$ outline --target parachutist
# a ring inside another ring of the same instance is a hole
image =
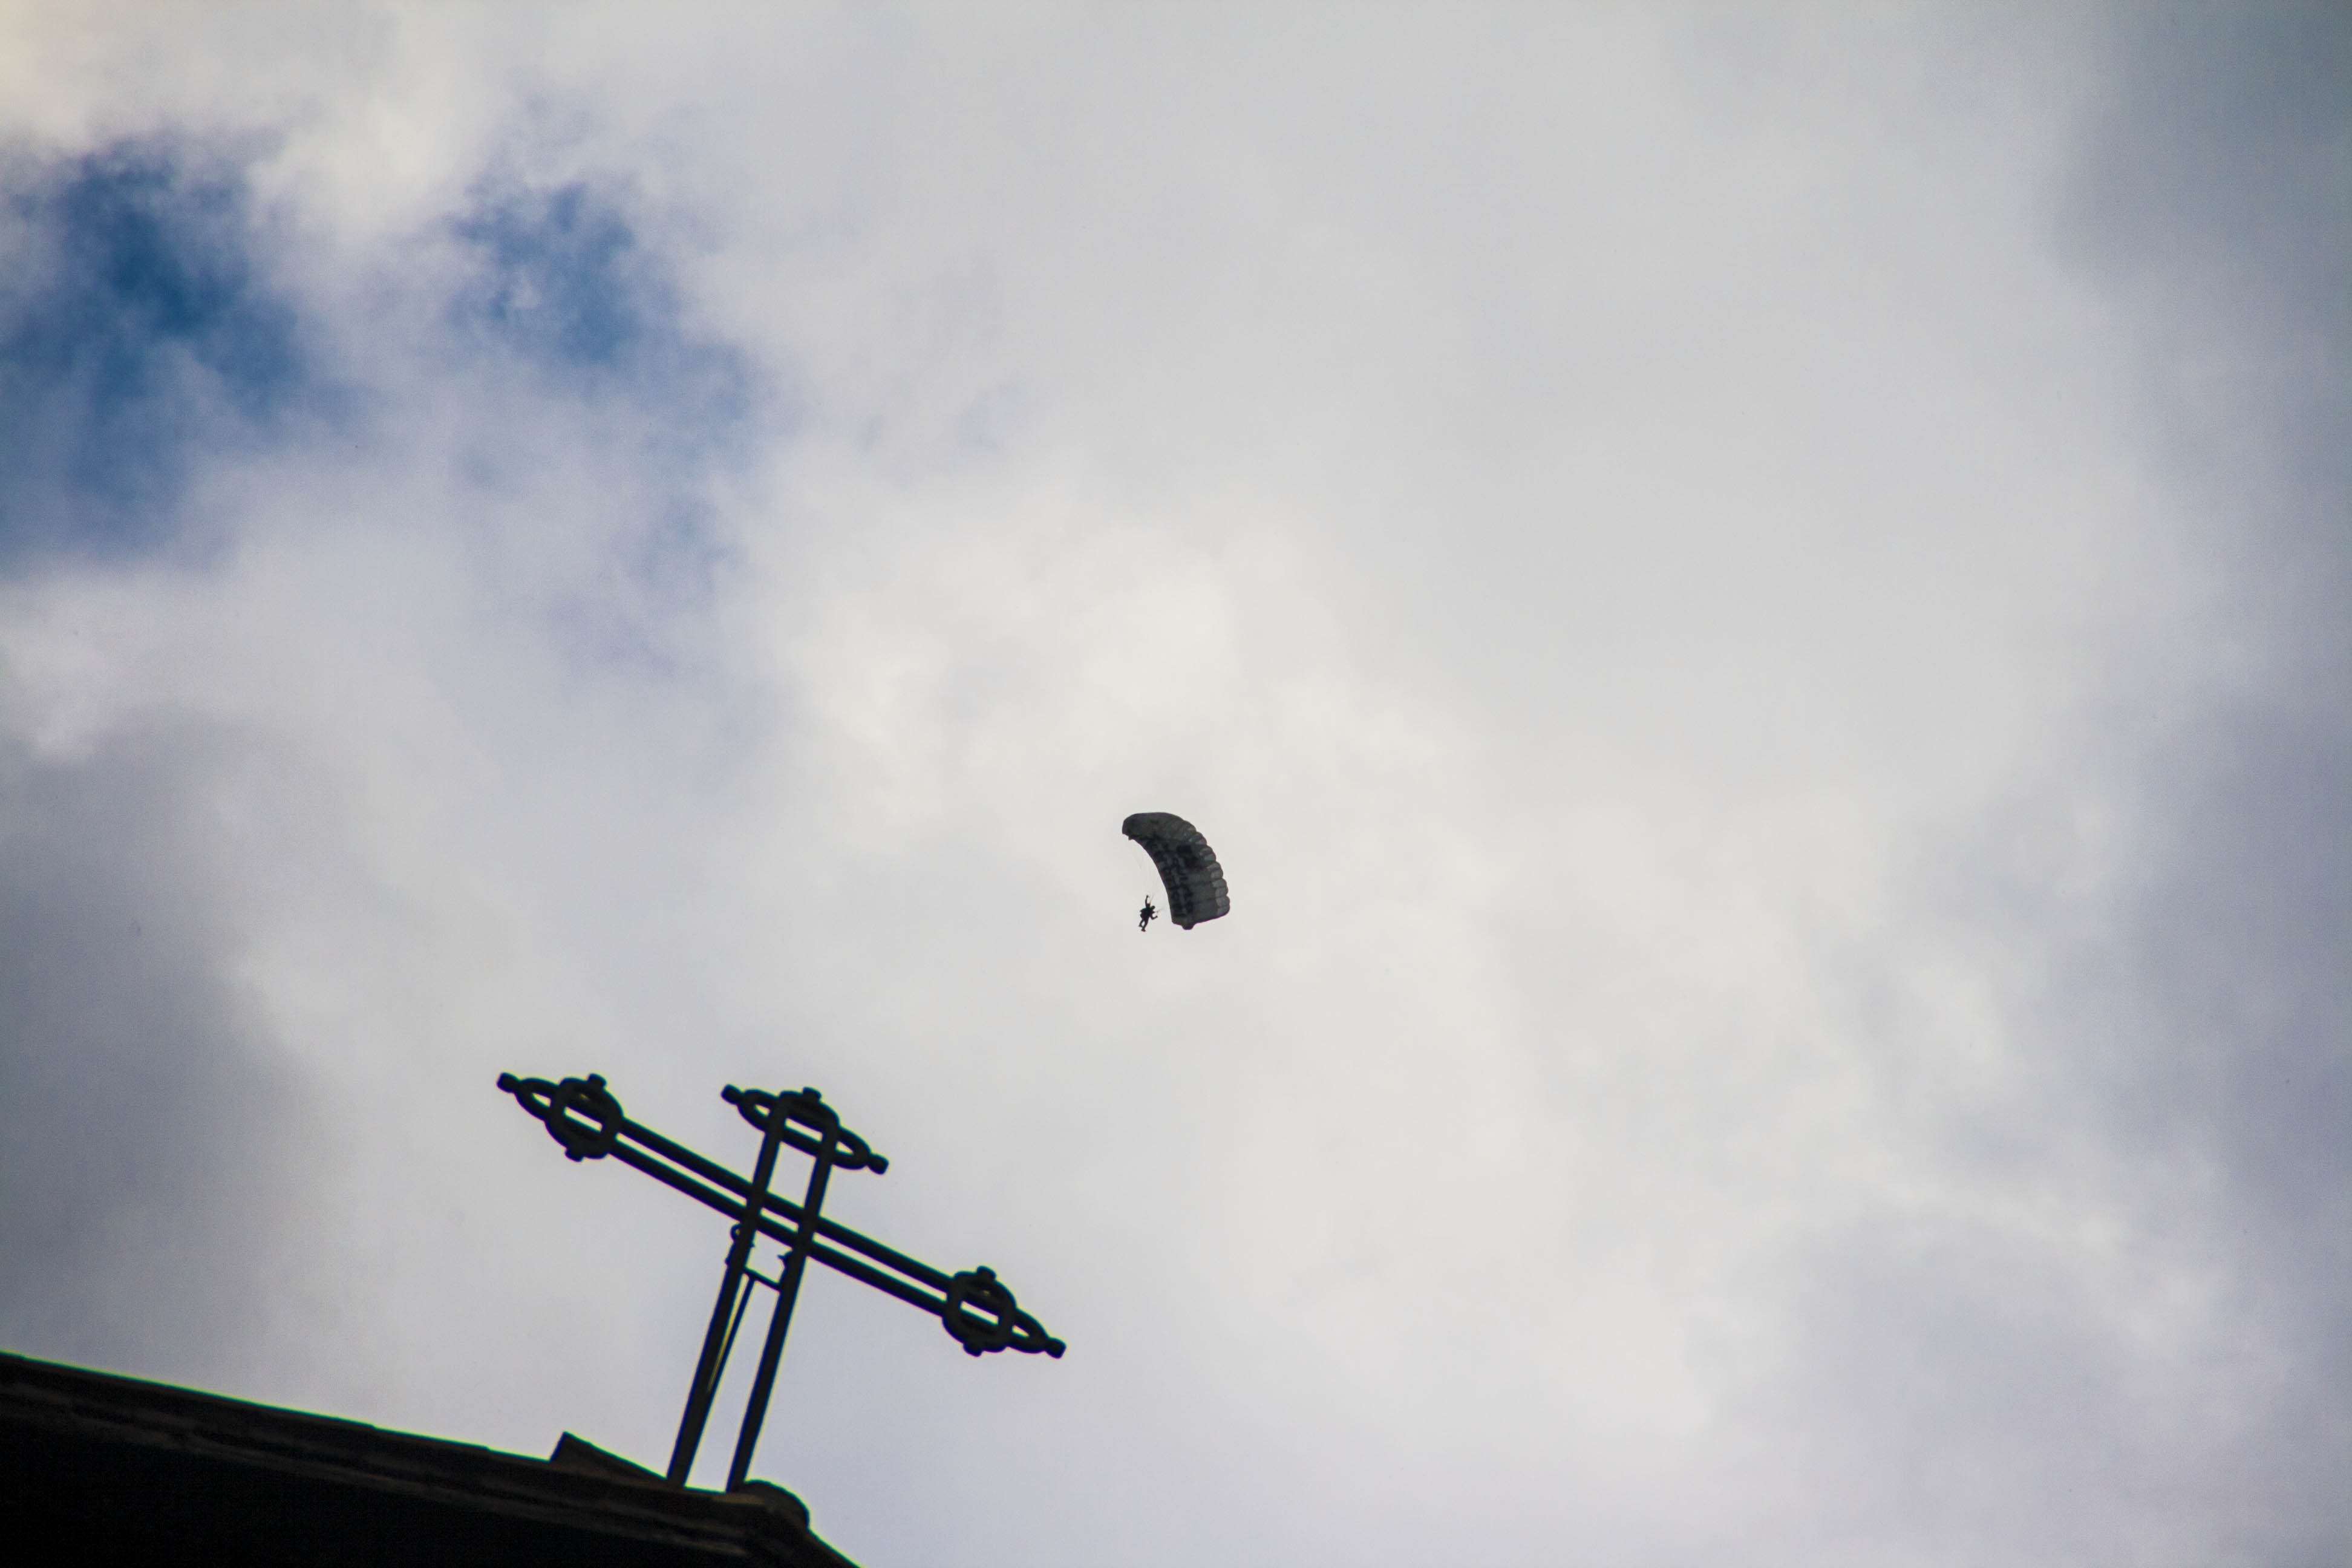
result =
[[[1149,925],[1158,912],[1151,900],[1148,896],[1139,912],[1139,931],[1147,931]]]
[[[1121,831],[1150,855],[1171,902],[1167,913],[1170,922],[1188,931],[1201,922],[1222,918],[1230,911],[1230,899],[1223,874],[1213,849],[1196,827],[1183,819],[1169,813],[1137,813],[1126,818]],[[1139,922],[1145,929],[1155,913],[1148,902]]]

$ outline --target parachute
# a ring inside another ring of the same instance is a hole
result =
[[[1169,919],[1179,927],[1189,930],[1197,923],[1226,915],[1231,905],[1222,867],[1202,835],[1190,823],[1171,814],[1153,812],[1130,815],[1122,824],[1123,834],[1139,844],[1153,858],[1166,890]]]

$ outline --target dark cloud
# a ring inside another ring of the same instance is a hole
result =
[[[2116,1055],[2132,1119],[2145,1134],[2196,1141],[2222,1160],[2264,1229],[2293,1237],[2292,1268],[2352,1327],[2352,837],[2344,827],[2352,792],[2352,10],[2320,5],[2184,10],[2132,16],[2117,43],[2124,89],[2095,132],[2076,207],[2086,252],[2132,306],[2144,346],[2150,443],[2195,510],[2222,603],[2200,664],[2205,673],[2239,668],[2194,721],[2158,737],[2141,779],[2154,832],[2105,983],[2133,1004]]]
[[[2240,612],[2274,654],[2304,655],[2303,681],[2325,676],[2335,684],[2305,693],[2315,706],[2345,711],[2352,639],[2340,611],[2352,592],[2352,377],[2344,373],[2352,331],[2352,19],[2340,5],[2275,5],[2126,10],[2113,39],[2116,92],[2093,126],[2067,208],[2068,235],[2106,290],[2125,306],[2145,348],[2146,409],[2163,463],[2191,491],[2235,561]]]
[[[2092,279],[2122,309],[2137,342],[2147,449],[2187,505],[2215,606],[2176,669],[2128,672],[2130,790],[2142,823],[2135,869],[2103,932],[2060,966],[2048,1020],[2053,1051],[2087,1065],[2086,1090],[2125,1156],[2144,1162],[2184,1204],[2148,1221],[2187,1236],[2221,1273],[2233,1408],[2211,1412],[2209,1463],[2179,1496],[2200,1498],[2210,1536],[2228,1560],[2300,1563],[2352,1560],[2352,9],[2312,5],[2124,10],[2113,36],[2114,94],[2091,125],[2067,211],[2067,233]]]
[[[309,1144],[294,1085],[269,1037],[230,980],[238,950],[215,805],[221,782],[250,759],[223,739],[188,731],[127,734],[81,762],[42,762],[14,741],[0,742],[0,1340],[16,1351],[194,1377],[213,1377],[248,1349],[275,1302],[268,1278],[303,1182],[294,1155]]]
[[[2207,597],[2158,659],[2117,672],[2103,778],[2133,819],[2131,869],[2092,919],[2047,877],[2055,817],[2012,803],[1941,847],[1924,882],[1941,935],[1979,954],[2029,952],[2019,1041],[2032,1102],[1986,1111],[1931,1094],[1913,1097],[1913,1133],[1981,1175],[1981,1191],[2104,1192],[2141,1264],[2119,1273],[2088,1230],[2058,1241],[1974,1214],[1965,1194],[1890,1205],[1802,1264],[1791,1302],[1808,1381],[1787,1419],[1841,1496],[1857,1541],[1972,1541],[2003,1561],[2227,1561],[2285,1565],[2352,1561],[2352,12],[2340,5],[2123,10],[2106,41],[2107,94],[2086,126],[2060,214],[2061,242],[2130,332],[2143,450],[2186,510]],[[1898,1072],[1931,1072],[1933,1052],[1892,1026],[1875,1030]],[[2175,1317],[2163,1294],[2186,1289],[2200,1303]]]
[[[128,142],[71,159],[20,160],[0,171],[9,226],[0,247],[0,571],[50,557],[118,559],[179,542],[186,522],[179,501],[202,452],[254,442],[319,390],[294,309],[256,263],[257,214],[236,161],[157,141]]]

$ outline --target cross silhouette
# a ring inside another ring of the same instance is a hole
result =
[[[611,1156],[734,1218],[732,1243],[667,1472],[668,1480],[685,1483],[755,1280],[778,1293],[730,1471],[729,1489],[743,1485],[764,1416],[805,1265],[814,1260],[940,1317],[948,1332],[971,1355],[1010,1349],[1059,1358],[1066,1346],[1048,1334],[987,1266],[950,1276],[820,1215],[833,1171],[887,1171],[888,1161],[846,1128],[815,1089],[777,1093],[727,1086],[721,1097],[763,1136],[752,1177],[746,1179],[628,1119],[601,1075],[551,1081],[501,1074],[497,1085],[541,1122],[574,1162]],[[804,1198],[796,1205],[769,1191],[779,1151],[785,1144],[814,1158]],[[772,1279],[750,1267],[756,1236],[786,1245],[781,1273]]]

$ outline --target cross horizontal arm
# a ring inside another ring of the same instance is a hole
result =
[[[845,1274],[939,1316],[944,1311],[950,1278],[926,1267],[922,1272],[936,1278],[936,1294],[905,1279],[896,1278],[819,1242],[811,1245],[810,1257]],[[618,1144],[611,1152],[612,1156],[731,1217],[740,1217],[742,1205],[641,1151]],[[760,1233],[787,1246],[793,1238],[792,1230],[784,1222],[763,1212],[756,1226]],[[797,1220],[797,1205],[772,1205],[785,1211],[785,1217]]]
[[[726,1168],[624,1117],[618,1125],[621,1135],[738,1194],[737,1202],[718,1204],[731,1215],[740,1209],[741,1196],[749,1194],[750,1183]],[[819,1215],[815,1227],[816,1233],[943,1292],[951,1277]],[[797,1225],[803,1213],[800,1205],[772,1193],[765,1195],[762,1206]],[[761,1231],[773,1234],[771,1225],[762,1219]]]
[[[827,1267],[935,1315],[971,1355],[1005,1348],[1059,1358],[1067,1347],[1018,1306],[1013,1293],[985,1267],[951,1276],[818,1215],[814,1234],[837,1245],[812,1239],[808,1255]],[[612,1156],[740,1223],[752,1184],[741,1176],[627,1118],[599,1078],[562,1081],[501,1076],[498,1085],[539,1120],[575,1161]],[[769,1192],[753,1221],[757,1232],[789,1247],[796,1241],[803,1207]],[[593,1120],[581,1120],[573,1111],[584,1111]]]

